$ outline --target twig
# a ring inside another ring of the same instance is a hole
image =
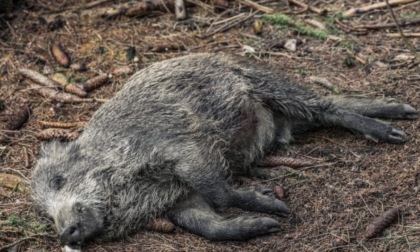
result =
[[[266,7],[256,3],[250,0],[236,0],[240,3],[250,7],[258,11],[261,11],[267,13],[272,13],[275,11],[272,8]]]
[[[343,15],[346,17],[354,16],[354,15],[370,11],[376,9],[384,8],[387,6],[388,0],[385,1],[387,2],[382,2],[369,5],[358,8],[352,8],[345,12],[344,13]],[[419,0],[391,0],[390,2],[389,0],[389,5],[392,6],[401,4],[405,4],[417,1]]]
[[[389,0],[385,0],[387,6],[396,25],[401,37],[409,50],[417,59],[419,62],[420,60],[420,56],[417,52],[416,49],[408,40],[404,35],[402,30],[396,18],[395,14],[392,9],[390,4]]]
[[[408,20],[404,20],[399,22],[398,25],[395,23],[391,23],[375,25],[360,25],[352,27],[352,29],[366,29],[373,30],[384,29],[388,28],[399,27],[397,26],[403,27],[420,23],[420,18],[418,19]]]
[[[420,37],[420,33],[403,33],[405,37]],[[399,37],[402,35],[399,33],[387,33],[386,36],[391,37]]]
[[[5,251],[10,251],[14,250],[12,248],[26,241],[33,240],[34,240],[38,237],[46,237],[52,239],[56,239],[56,237],[45,233],[46,234],[37,234],[22,238],[22,239],[17,240],[17,241],[10,244],[6,245],[2,247],[0,247],[0,251],[2,252]]]
[[[93,8],[105,3],[110,2],[112,1],[110,0],[98,0],[87,4],[82,8],[84,9],[88,9]]]
[[[24,145],[22,148],[23,154],[24,164],[26,168],[29,168],[30,167],[30,163],[29,156],[27,150],[27,149]]]
[[[200,38],[206,38],[214,35],[215,34],[220,33],[218,32],[223,32],[232,28],[254,17],[257,12],[254,12],[245,17],[240,19],[240,20],[230,23],[229,23],[218,28],[212,32],[209,33],[201,36]]]
[[[288,1],[296,5],[304,8],[307,9],[311,10],[311,11],[321,15],[321,14],[325,13],[325,10],[322,10],[316,7],[309,5],[308,5],[297,0],[290,0]]]

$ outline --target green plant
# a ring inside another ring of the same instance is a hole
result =
[[[310,27],[298,21],[296,21],[292,19],[288,16],[283,14],[273,14],[269,15],[264,15],[263,18],[264,21],[270,24],[275,25],[283,26],[293,28],[299,32],[299,33],[319,39],[323,40],[328,38],[328,32]]]

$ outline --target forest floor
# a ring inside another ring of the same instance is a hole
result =
[[[120,8],[126,1],[95,1],[96,5],[86,6],[90,1],[63,0],[59,1],[22,0],[11,9],[0,6],[0,26],[0,114],[30,108],[29,120],[20,129],[12,130],[6,119],[0,121],[0,173],[18,176],[22,181],[29,180],[39,152],[40,143],[39,134],[45,127],[42,121],[65,122],[87,122],[105,99],[111,98],[123,85],[132,73],[153,63],[178,56],[202,52],[215,52],[246,55],[257,62],[266,62],[280,69],[289,77],[321,95],[329,96],[335,93],[379,97],[392,97],[420,109],[420,72],[419,61],[400,36],[388,8],[378,8],[353,14],[346,10],[382,2],[375,0],[346,1],[314,0],[314,8],[305,8],[284,0],[263,0],[253,2],[261,5],[252,8],[245,4],[250,1],[186,0],[188,19],[178,22],[174,15],[161,6],[152,11],[131,13]],[[212,242],[178,228],[170,234],[148,231],[142,231],[125,239],[101,244],[89,244],[85,251],[420,251],[420,120],[391,121],[407,133],[407,143],[396,145],[370,141],[341,129],[329,128],[299,137],[282,156],[311,160],[315,165],[296,170],[276,180],[258,182],[273,187],[278,184],[285,188],[286,195],[284,200],[294,213],[290,218],[279,219],[283,227],[281,232],[243,242]],[[52,221],[37,215],[29,192],[0,186],[0,247],[0,251],[61,251]],[[110,76],[109,83],[89,93],[90,102],[74,103],[63,103],[39,96],[28,86],[31,82],[17,72],[21,66],[52,77],[59,73],[71,83],[81,83],[104,72]],[[420,1],[392,6],[409,42],[420,52]],[[397,220],[376,238],[367,239],[365,229],[372,220],[388,210],[397,207],[401,210]],[[60,44],[70,57],[72,62],[85,64],[88,71],[80,71],[60,66],[52,56],[49,49],[52,44]],[[322,77],[334,86],[328,88],[313,82],[314,77]],[[322,32],[308,24],[315,20],[327,27]],[[239,210],[229,210],[227,216],[237,215]],[[273,10],[278,20],[266,15]],[[285,15],[290,19],[283,21]]]

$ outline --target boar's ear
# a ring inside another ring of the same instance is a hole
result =
[[[61,142],[57,141],[53,141],[49,142],[43,142],[41,145],[40,156],[42,157],[46,157],[50,156],[55,155],[61,152],[65,149],[68,144],[68,143]]]

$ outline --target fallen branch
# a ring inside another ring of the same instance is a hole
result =
[[[320,15],[324,15],[326,12],[326,10],[322,10],[316,7],[309,5],[308,5],[297,0],[289,0],[289,2],[301,7],[303,7],[303,8],[311,10],[311,11],[316,13]]]
[[[254,13],[250,14],[249,15],[242,18],[234,22],[226,24],[207,34],[201,36],[201,38],[206,38],[212,36],[217,33],[226,31],[248,20],[254,17],[256,13],[255,11]],[[238,14],[241,15],[243,14]]]
[[[83,5],[83,9],[88,9],[93,8],[105,3],[110,2],[112,1],[110,0],[96,0],[98,1],[94,1],[89,3],[84,6]]]
[[[377,3],[357,8],[352,8],[347,11],[343,13],[343,16],[348,17],[355,16],[353,15],[364,13],[375,9],[379,9],[387,7],[387,3],[385,2],[379,2],[381,3]],[[392,6],[403,4],[411,3],[419,0],[391,0],[390,2],[389,0],[389,5]]]
[[[360,25],[352,27],[354,29],[364,29],[375,30],[391,28],[398,27],[398,26],[403,27],[411,25],[419,24],[420,22],[420,18],[418,19],[408,20],[404,20],[399,22],[398,25],[394,22],[394,23],[381,24],[375,25]]]
[[[416,49],[404,35],[402,30],[398,22],[394,12],[391,7],[389,0],[385,0],[389,11],[395,23],[403,41],[412,54],[417,58],[420,63],[420,54],[418,54]]]
[[[238,2],[242,4],[250,7],[254,9],[255,10],[264,12],[269,14],[274,12],[275,11],[271,8],[263,6],[250,0],[237,0]]]
[[[403,33],[405,37],[420,37],[420,33]],[[399,37],[402,35],[399,33],[387,33],[386,36],[391,37]]]

